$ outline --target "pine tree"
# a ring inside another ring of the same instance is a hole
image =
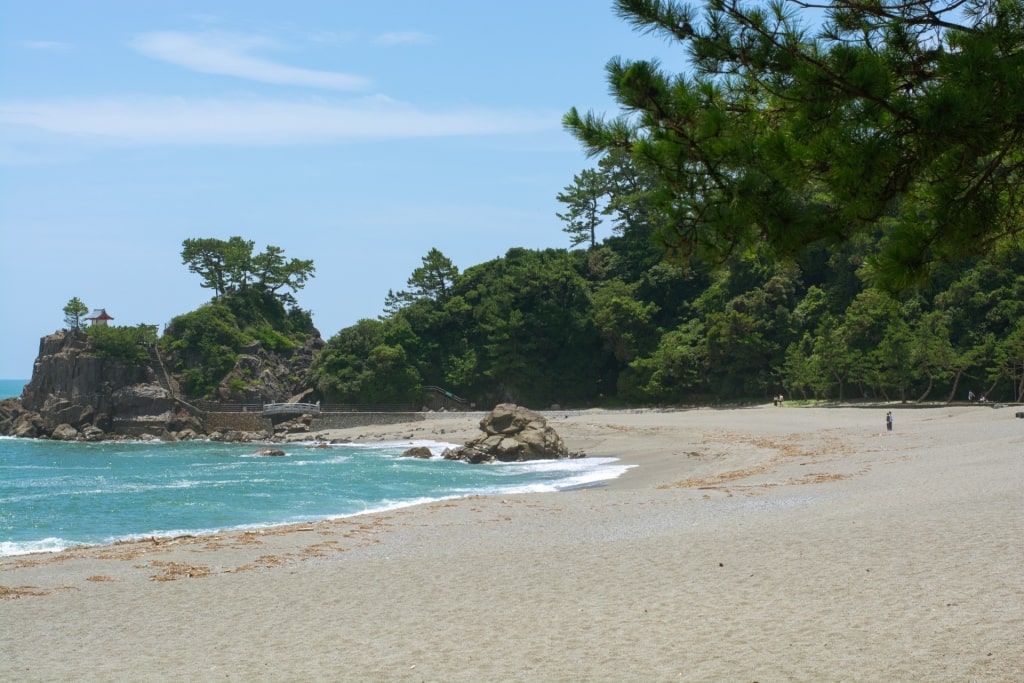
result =
[[[611,89],[624,111],[614,119],[572,109],[563,121],[592,155],[627,152],[638,166],[653,171],[662,189],[660,207],[668,217],[659,236],[669,253],[684,259],[696,253],[718,263],[756,243],[765,243],[781,256],[795,255],[816,242],[837,243],[865,235],[878,244],[869,264],[876,282],[897,290],[923,280],[935,265],[995,250],[1021,249],[1024,224],[1024,97],[1024,3],[971,0],[963,3],[854,0],[827,3],[824,17],[813,33],[806,26],[820,18],[819,6],[800,2],[741,3],[736,0],[708,0],[702,12],[692,6],[668,0],[618,0],[617,13],[639,30],[676,41],[689,53],[693,67],[688,74],[669,75],[655,62],[612,59],[606,68]]]
[[[83,318],[89,311],[88,307],[77,297],[73,297],[63,308],[64,320],[66,327],[73,332],[81,331],[84,326]]]

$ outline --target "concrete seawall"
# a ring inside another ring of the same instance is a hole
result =
[[[360,426],[392,424],[426,420],[424,413],[416,412],[345,412],[329,413],[325,412],[313,417],[311,429],[315,431],[326,429],[341,429]]]
[[[391,424],[426,420],[425,413],[414,412],[325,412],[312,416],[311,431],[330,429],[340,429],[363,426]],[[256,412],[211,412],[206,414],[204,422],[207,431],[272,431],[273,424],[270,418]],[[288,416],[289,420],[300,416]],[[284,421],[279,417],[276,422]]]
[[[270,418],[264,418],[260,412],[210,412],[204,417],[204,426],[208,432],[217,431],[240,431],[253,432],[273,429]]]

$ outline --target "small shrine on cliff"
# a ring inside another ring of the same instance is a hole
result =
[[[109,320],[110,321],[115,319],[107,313],[106,310],[101,308],[95,310],[88,316],[84,319],[94,325],[106,326]]]

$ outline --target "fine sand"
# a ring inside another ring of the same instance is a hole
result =
[[[559,493],[470,498],[271,531],[139,542],[0,560],[0,681],[314,681],[1024,681],[1024,419],[1014,418],[1020,407],[765,407],[724,410],[546,413],[570,450],[615,457],[634,468],[607,485]],[[477,434],[478,416],[440,416],[407,425],[340,430],[330,436],[362,440],[424,438],[459,442]],[[895,412],[895,430],[885,432],[885,409]]]

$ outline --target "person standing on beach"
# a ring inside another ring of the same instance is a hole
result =
[[[886,415],[886,425],[887,431],[891,432],[893,427],[893,416],[891,411],[888,411]]]

